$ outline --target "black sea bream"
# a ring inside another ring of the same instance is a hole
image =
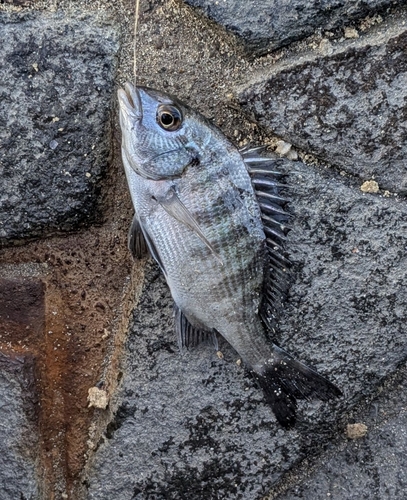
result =
[[[175,326],[182,347],[192,344],[199,338],[219,333],[233,346],[260,385],[279,422],[286,428],[295,424],[296,399],[315,397],[326,400],[341,393],[336,386],[267,340],[267,330],[272,322],[281,280],[283,258],[278,249],[283,236],[281,221],[284,215],[280,205],[275,180],[268,161],[253,150],[241,152],[213,125],[202,116],[174,98],[155,90],[127,84],[125,90],[119,90],[120,118],[122,133],[122,156],[135,213],[129,236],[130,247],[135,256],[141,256],[145,242],[165,276],[175,303]]]

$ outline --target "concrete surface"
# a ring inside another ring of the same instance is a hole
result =
[[[305,475],[304,480],[279,497],[279,500],[290,500],[309,499],[320,500],[324,499],[349,500],[370,499],[379,500],[386,499],[397,500],[405,498],[407,484],[406,469],[407,425],[406,410],[407,406],[406,395],[406,368],[403,364],[396,379],[386,385],[386,390],[379,396],[371,401],[365,410],[355,415],[357,422],[363,422],[368,428],[367,436],[361,439],[349,440],[344,437],[335,451],[327,454],[320,462],[322,466],[314,473]]]

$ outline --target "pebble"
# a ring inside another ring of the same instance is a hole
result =
[[[346,432],[347,438],[352,439],[358,439],[363,437],[367,434],[368,428],[365,424],[361,423],[357,423],[353,424],[348,424],[347,427]]]
[[[276,153],[280,155],[281,156],[286,156],[287,154],[291,149],[292,145],[282,140],[278,140],[277,143]]]
[[[344,30],[344,34],[345,38],[352,39],[359,38],[359,35],[357,30],[353,28],[347,27]]]
[[[371,181],[366,181],[361,185],[360,190],[365,193],[375,193],[379,192],[379,186],[377,182],[373,180],[369,180]]]
[[[101,409],[106,409],[107,405],[108,405],[109,399],[106,391],[98,388],[96,387],[91,387],[88,391],[88,398],[87,398],[89,403],[88,407],[93,407]]]

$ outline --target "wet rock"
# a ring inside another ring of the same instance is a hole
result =
[[[312,34],[319,28],[330,29],[340,26],[389,6],[402,3],[401,1],[381,0],[370,0],[366,2],[351,0],[340,1],[336,0],[329,0],[322,2],[315,0],[310,1],[304,0],[267,0],[260,3],[254,0],[243,2],[239,0],[230,1],[206,0],[184,0],[189,4],[200,9],[209,17],[237,35],[243,40],[248,51],[260,55],[283,46]]]
[[[108,163],[109,149],[108,119],[112,95],[118,45],[116,30],[103,16],[83,15],[69,16],[63,12],[52,14],[28,12],[8,14],[3,12],[0,16],[0,64],[1,68],[0,81],[0,246],[19,239],[42,236],[59,231],[71,230],[97,220],[97,204],[102,178]]]
[[[406,396],[407,380],[405,365],[402,369],[402,377],[393,387],[374,400],[366,411],[364,417],[369,425],[369,433],[361,439],[347,442],[321,461],[319,470],[310,476],[302,483],[290,488],[284,495],[277,497],[281,500],[293,500],[308,499],[323,500],[330,498],[337,500],[353,500],[377,498],[384,499],[395,499],[404,498],[407,480],[407,460],[405,451],[407,447],[407,419],[406,410],[407,400]]]
[[[404,284],[407,279],[407,267],[405,261],[407,242],[407,207],[404,201],[395,196],[386,197],[379,194],[361,193],[358,183],[325,169],[320,171],[305,167],[301,162],[294,162],[290,168],[289,183],[292,187],[293,230],[288,234],[287,247],[293,275],[290,287],[290,296],[280,322],[281,341],[287,349],[306,359],[320,371],[330,377],[335,376],[337,384],[345,391],[348,407],[357,399],[372,392],[407,356],[407,343],[403,334],[407,311],[407,290]]]
[[[44,298],[44,283],[38,278],[26,279],[22,277],[2,277],[8,272],[1,266],[0,271],[0,339],[2,343],[0,353],[0,494],[1,500],[28,499],[37,500],[39,491],[37,472],[39,468],[40,446],[37,436],[40,407],[40,398],[38,388],[38,382],[40,375],[38,368],[38,360],[31,347],[33,340],[43,334],[45,309]]]
[[[35,398],[34,382],[34,366],[32,358],[23,356],[9,356],[0,351],[0,463],[0,491],[2,500],[30,499],[35,500],[39,497],[39,487],[37,473],[37,460],[38,446],[36,430],[34,424],[36,409],[38,402]]]
[[[305,457],[311,459],[337,427],[341,413],[378,388],[385,376],[392,372],[407,355],[407,345],[404,334],[407,306],[405,251],[407,244],[406,207],[396,199],[361,193],[358,185],[346,184],[347,178],[330,176],[297,162],[278,159],[275,167],[292,171],[287,180],[293,186],[291,210],[295,216],[287,245],[288,254],[293,263],[290,294],[281,319],[278,343],[304,361],[314,366],[342,388],[346,396],[334,403],[300,402],[299,421],[294,431],[285,431],[277,424],[260,391],[238,361],[240,356],[223,340],[219,347],[224,359],[218,357],[212,346],[203,345],[182,355],[178,353],[172,322],[172,302],[163,278],[153,265],[148,268],[143,296],[134,314],[134,321],[127,347],[127,364],[121,390],[117,397],[118,409],[96,454],[93,468],[88,477],[89,499],[129,498],[141,499],[154,498],[231,498],[258,499],[268,492],[295,463]]]
[[[383,26],[375,31],[370,36],[339,44],[331,55],[314,54],[282,64],[276,67],[265,77],[241,90],[240,101],[255,117],[261,124],[286,141],[349,173],[359,176],[362,182],[375,178],[381,188],[400,193],[407,194],[407,175],[405,159],[407,155],[407,133],[406,128],[407,112],[404,102],[407,97],[407,56],[404,48],[407,43],[407,22],[405,14],[398,24]]]

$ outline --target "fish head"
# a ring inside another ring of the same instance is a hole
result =
[[[154,180],[165,180],[179,177],[189,165],[199,163],[201,154],[210,138],[209,125],[205,125],[200,116],[178,100],[160,91],[143,87],[136,87],[127,82],[124,89],[119,89],[118,94],[120,109],[120,122],[122,133],[122,155],[125,168],[130,168],[144,178]]]

